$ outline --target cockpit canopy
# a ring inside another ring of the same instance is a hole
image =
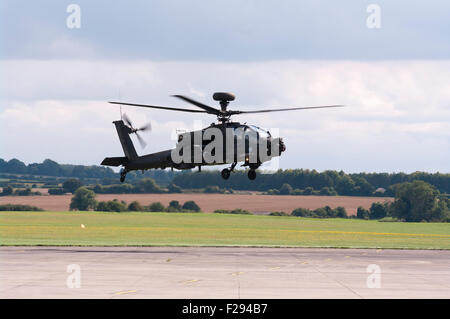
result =
[[[251,135],[253,132],[257,137],[259,134],[259,138],[270,138],[271,136],[270,132],[254,125],[250,125],[242,124],[243,125],[236,126],[234,129],[234,134],[238,136],[243,136],[244,134]]]

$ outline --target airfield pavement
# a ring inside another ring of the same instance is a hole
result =
[[[190,247],[0,247],[0,298],[219,298],[416,298],[450,298],[450,251],[424,250],[328,249],[282,248]],[[80,288],[68,288],[67,279],[76,273],[67,272],[68,265],[80,265]],[[378,281],[381,287],[376,288]]]

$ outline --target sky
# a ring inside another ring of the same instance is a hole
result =
[[[233,119],[267,128],[284,138],[287,150],[276,164],[283,168],[334,169],[349,172],[450,172],[450,37],[450,1],[369,1],[353,0],[277,1],[273,0],[207,1],[42,1],[0,0],[0,159],[17,158],[27,163],[40,162],[48,157],[61,163],[93,165],[100,163],[105,156],[123,156],[112,121],[120,117],[119,107],[106,103],[111,100],[192,108],[169,95],[183,94],[213,106],[212,93],[219,91],[233,92],[237,97],[228,108],[241,110],[337,104],[345,104],[346,108],[245,115],[237,116]],[[215,120],[214,116],[124,107],[123,111],[138,125],[151,121],[153,130],[143,135],[148,144],[145,150],[136,145],[139,155],[173,147],[176,129],[192,129],[208,125]],[[74,25],[70,4],[77,4],[80,11],[79,25]],[[376,16],[372,4],[378,9]]]

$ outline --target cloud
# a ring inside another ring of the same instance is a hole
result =
[[[242,62],[293,59],[357,59],[361,60],[406,59],[446,59],[450,54],[450,23],[448,17],[450,2],[443,0],[432,0],[412,3],[407,0],[378,0],[381,10],[382,28],[378,29],[367,29],[367,7],[372,1],[349,0],[345,1],[321,0],[286,0],[282,1],[230,0],[225,3],[220,0],[189,0],[155,1],[135,0],[130,1],[88,0],[78,0],[81,10],[81,29],[68,29],[66,25],[68,1],[41,0],[37,1],[13,0],[3,0],[0,4],[0,36],[2,47],[0,58],[9,59],[86,59],[94,57],[98,59],[147,59],[163,61],[203,61]]]
[[[185,94],[210,105],[216,105],[211,96],[214,91],[231,91],[238,97],[228,108],[246,110],[266,108],[314,105],[345,104],[346,108],[238,116],[233,119],[269,128],[279,128],[281,136],[285,138],[287,149],[280,162],[282,167],[299,167],[323,169],[343,169],[347,171],[411,171],[420,170],[449,172],[450,168],[450,79],[448,60],[428,61],[380,61],[376,62],[328,61],[300,61],[296,60],[243,63],[195,62],[121,61],[75,60],[13,60],[0,62],[2,90],[0,109],[2,156],[7,158],[18,157],[28,162],[39,161],[47,157],[69,163],[97,164],[106,156],[120,156],[122,152],[112,122],[120,117],[119,108],[105,101],[120,99],[124,101],[181,107],[194,107],[168,96],[172,94]],[[212,116],[128,107],[122,109],[133,119],[137,126],[152,121],[153,131],[145,136],[149,146],[143,152],[152,152],[172,147],[175,128],[194,128],[198,119],[206,126],[215,120]]]

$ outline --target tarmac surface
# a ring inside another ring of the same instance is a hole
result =
[[[206,247],[0,247],[0,298],[216,298],[428,298],[450,298],[450,251],[350,249],[266,248]]]

